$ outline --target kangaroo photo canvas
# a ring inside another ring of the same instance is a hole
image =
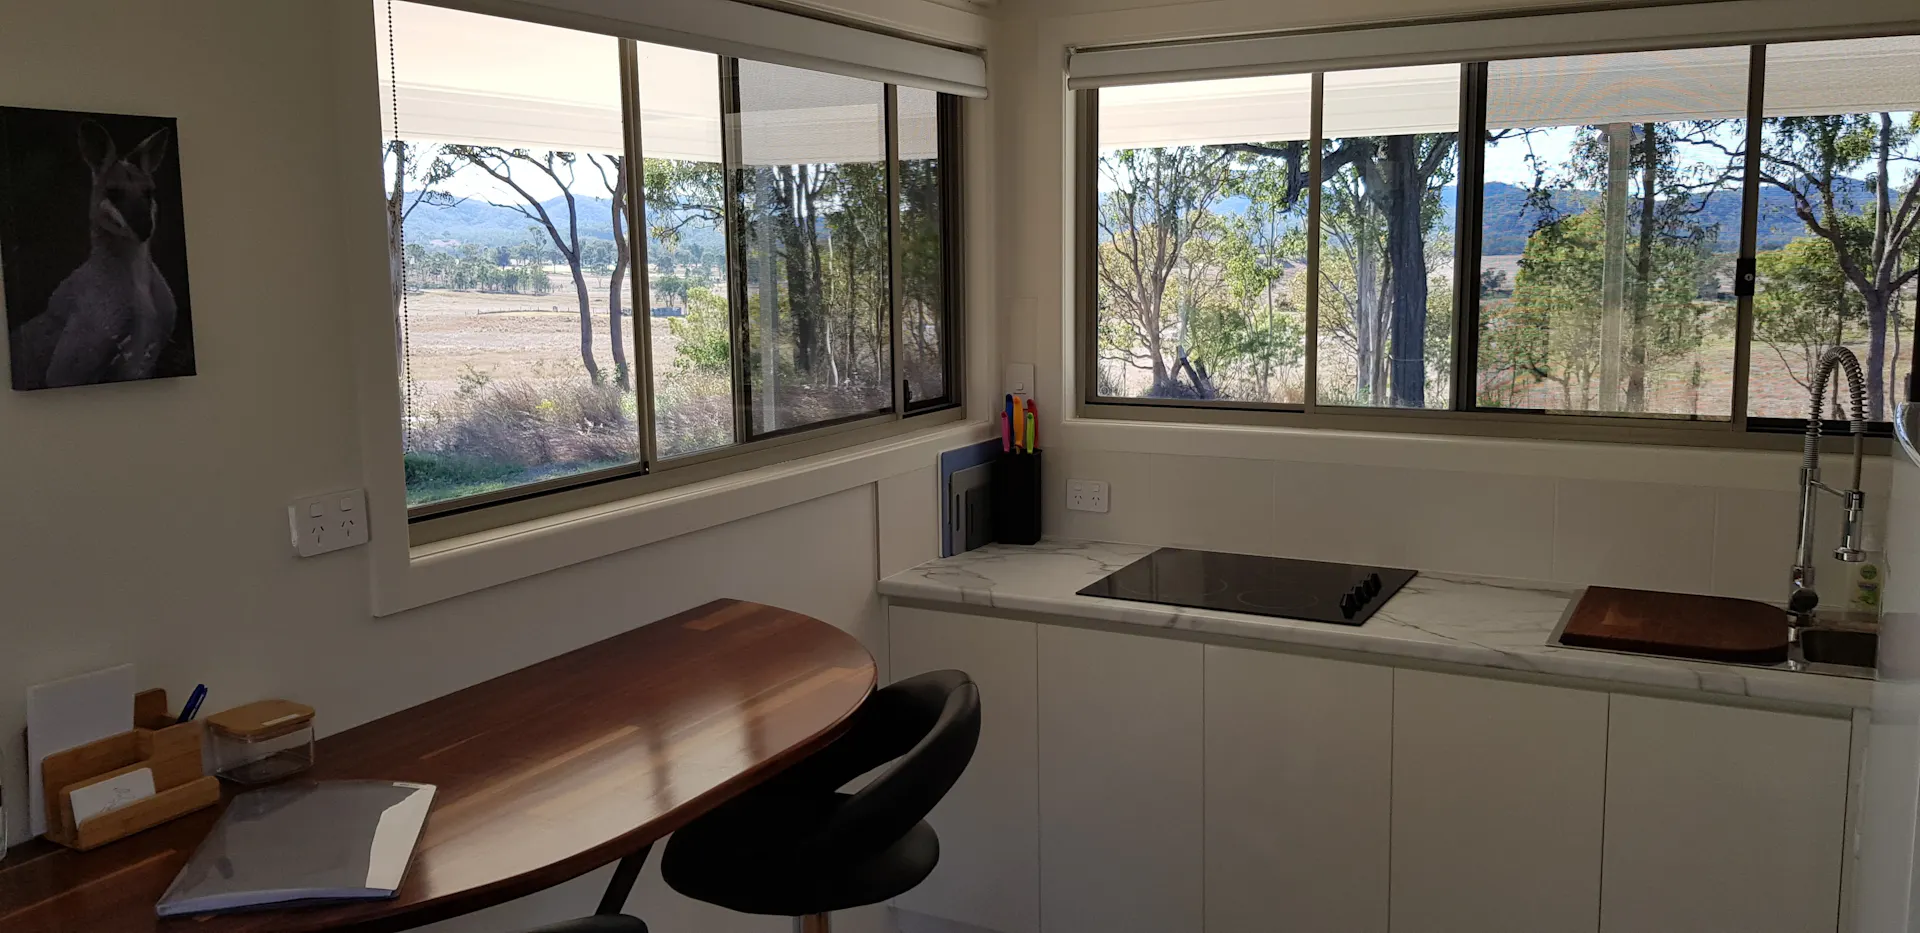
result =
[[[192,375],[195,371],[176,124],[172,118],[0,107],[0,293],[4,293],[12,386],[24,390]]]

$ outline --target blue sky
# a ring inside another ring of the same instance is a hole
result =
[[[1515,138],[1488,146],[1485,155],[1485,179],[1490,182],[1502,182],[1519,186],[1532,185],[1535,171],[1526,163],[1525,158],[1529,151],[1529,141]],[[1564,163],[1579,127],[1555,127],[1535,131],[1530,135],[1531,151],[1545,161],[1545,169],[1550,177]]]

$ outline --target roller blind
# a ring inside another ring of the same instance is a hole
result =
[[[1745,118],[1749,86],[1750,51],[1745,45],[1711,49],[1586,55],[1492,62],[1488,69],[1488,127],[1495,129]]]
[[[1297,74],[1118,87],[1101,90],[1098,146],[1102,150],[1204,145],[1251,141],[1278,142],[1309,139],[1311,129],[1311,76]],[[1457,131],[1460,79],[1459,66],[1440,65],[1391,68],[1329,74],[1324,93],[1323,131],[1327,138]]]
[[[1310,115],[1311,78],[1303,74],[1109,88],[1100,94],[1099,149],[1104,150],[1204,145],[1248,141],[1289,141],[1309,138],[1311,128]]]
[[[1843,42],[1811,42],[1779,44],[1768,47],[1765,111],[1768,116],[1804,116],[1863,111],[1920,111],[1920,36],[1897,37]]]
[[[425,0],[433,5],[582,31],[972,97],[986,97],[986,68],[981,55],[827,22],[729,0]]]
[[[1469,21],[1401,25],[1108,48],[1074,48],[1068,66],[1069,88],[1077,89],[1319,71],[1496,60],[1665,48],[1689,48],[1920,32],[1920,4],[1910,0],[1725,0],[1656,7],[1517,16]]]
[[[885,161],[884,90],[879,84],[859,79],[757,62],[740,62],[739,162],[748,166],[777,166],[807,163],[877,163]]]
[[[1714,48],[1563,56],[1493,61],[1488,68],[1488,127],[1494,129],[1743,118],[1747,115],[1750,55],[1747,45]],[[1310,128],[1310,75],[1282,74],[1248,78],[1208,79],[1102,88],[1099,99],[1099,149],[1116,149],[1306,139]],[[1920,112],[1920,35],[1856,40],[1769,44],[1764,115],[1795,116],[1873,111]],[[1326,72],[1324,119],[1325,137],[1455,131],[1458,121],[1460,68],[1456,65],[1428,65]]]
[[[383,128],[387,137],[461,144],[616,154],[623,152],[618,41],[612,37],[405,2],[394,2],[375,9],[381,63]],[[683,54],[705,58],[717,92],[717,67],[711,55]],[[714,120],[711,160],[718,161],[718,125]],[[669,111],[694,109],[668,101],[653,101]]]
[[[1324,85],[1323,136],[1329,139],[1357,136],[1375,136],[1457,132],[1459,125],[1459,112],[1461,69],[1456,65],[1429,65],[1327,73]]]
[[[623,153],[618,41],[609,36],[396,0],[378,4],[376,15],[381,53],[382,111],[387,137],[418,141],[609,154]],[[752,165],[877,162],[885,157],[882,86],[875,81],[743,59],[739,68],[758,77],[755,95],[741,101],[742,163]],[[637,66],[644,149],[648,157],[715,163],[723,161],[719,61],[714,53],[641,42]],[[902,158],[932,158],[937,148],[937,120],[930,111],[901,121]]]

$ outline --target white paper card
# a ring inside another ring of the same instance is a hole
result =
[[[70,791],[70,795],[76,827],[89,818],[152,796],[156,793],[152,771],[146,767]]]
[[[47,829],[41,765],[46,756],[132,729],[133,721],[134,668],[129,663],[51,683],[28,687],[27,716],[29,836],[43,835]]]

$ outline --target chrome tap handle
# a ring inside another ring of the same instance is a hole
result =
[[[1844,492],[1845,504],[1841,545],[1834,550],[1834,556],[1843,562],[1859,562],[1864,560],[1864,552],[1862,534],[1864,519],[1864,495],[1858,488]]]

